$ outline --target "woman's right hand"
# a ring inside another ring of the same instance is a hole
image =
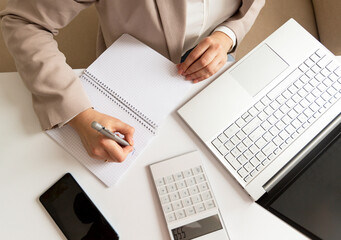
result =
[[[129,153],[133,151],[133,147],[129,146],[123,147],[113,140],[106,137],[91,127],[91,123],[95,121],[106,127],[109,130],[113,132],[118,132],[124,135],[124,139],[131,145],[133,145],[133,140],[134,128],[117,119],[105,114],[100,113],[93,109],[87,109],[79,114],[75,117],[68,123],[71,127],[75,129],[81,139],[83,145],[91,157],[96,159],[111,162],[123,162],[126,158]]]

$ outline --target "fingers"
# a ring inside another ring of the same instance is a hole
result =
[[[209,48],[210,44],[208,39],[209,38],[205,39],[196,46],[187,57],[185,61],[177,66],[178,68],[178,72],[181,76],[182,75],[186,74],[187,69],[205,53],[205,51]]]
[[[119,144],[112,140],[111,139],[103,138],[100,143],[100,144],[104,150],[108,153],[109,157],[110,158],[107,158],[108,161],[117,162],[122,162],[125,160],[129,153],[133,151],[133,147],[131,146],[121,147]]]
[[[186,76],[186,80],[190,80],[194,82],[192,83],[197,83],[203,80],[208,78],[214,74],[223,66],[225,62],[224,61],[217,58],[210,63],[210,64],[196,72],[193,73]]]
[[[129,125],[117,119],[116,120],[115,124],[110,126],[109,130],[110,130],[113,132],[119,132],[125,136],[125,140],[131,145],[135,144],[134,143],[133,139],[133,135],[135,131],[135,129]]]

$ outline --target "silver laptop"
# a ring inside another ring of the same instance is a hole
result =
[[[328,132],[335,124],[329,125],[340,115],[341,105],[341,67],[334,55],[295,21],[292,18],[197,95],[179,109],[178,113],[252,198],[256,201],[277,182],[322,138],[321,133],[324,129]]]

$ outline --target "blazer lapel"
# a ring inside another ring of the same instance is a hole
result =
[[[181,58],[183,47],[185,35],[186,17],[186,0],[156,0],[157,6],[160,14],[160,18],[162,23],[163,29],[168,47],[169,55],[171,60],[176,63],[179,63]]]

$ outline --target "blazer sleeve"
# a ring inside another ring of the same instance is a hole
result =
[[[235,33],[236,37],[236,47],[240,43],[246,34],[250,29],[255,21],[260,11],[263,7],[265,3],[265,0],[242,0],[242,4],[238,10],[234,15],[218,26],[225,26],[232,30]]]
[[[6,9],[0,13],[2,33],[6,44],[15,61],[16,67],[25,84],[32,94],[33,104],[34,109],[44,130],[49,129],[66,120],[91,107],[91,104],[83,88],[79,79],[65,61],[65,57],[58,49],[57,43],[52,36],[58,34],[58,29],[62,28],[68,24],[80,11],[92,4],[91,0],[76,1],[72,0],[9,0]]]

